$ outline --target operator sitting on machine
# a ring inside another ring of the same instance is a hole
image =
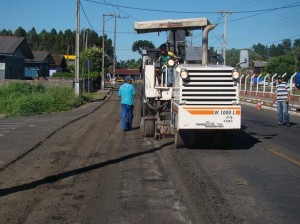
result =
[[[160,46],[161,54],[159,58],[158,57],[158,62],[162,63],[161,64],[161,66],[166,65],[167,67],[167,85],[168,87],[172,87],[173,83],[173,66],[169,66],[167,62],[168,62],[169,59],[173,59],[176,62],[178,62],[179,58],[172,52],[167,50],[166,44],[165,46],[164,44]],[[165,69],[163,69],[163,74],[165,74]]]

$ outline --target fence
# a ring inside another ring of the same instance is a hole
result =
[[[273,98],[277,82],[276,77],[280,74],[276,74],[272,75],[268,74],[261,79],[262,75],[257,76],[243,75],[240,78],[239,86],[240,90],[240,95],[241,101],[244,101],[257,104],[256,103],[261,100],[263,105],[274,107],[277,105],[273,103]],[[296,81],[295,75],[300,76],[300,73],[295,73],[287,80],[283,80],[289,83],[291,91],[290,106],[291,110],[299,112],[300,110],[300,90],[295,86],[299,87],[299,83],[295,83]],[[282,75],[283,79],[286,75],[286,73]]]
[[[275,88],[277,82],[276,78],[279,74],[275,73],[277,74],[272,75],[268,74],[265,76],[263,78],[261,73],[259,76],[251,75],[247,75],[243,74],[240,78],[240,94],[261,97],[271,98],[274,94]],[[291,92],[291,95],[296,96],[300,96],[300,89],[297,89],[295,81],[295,77],[298,73],[294,73],[288,80],[283,80],[289,83]],[[283,79],[288,74],[286,73],[282,75]]]

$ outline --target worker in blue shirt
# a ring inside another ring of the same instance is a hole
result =
[[[122,97],[121,98],[121,102],[122,122],[122,129],[125,131],[131,130],[132,129],[133,111],[134,97],[136,93],[134,86],[131,83],[131,79],[128,75],[127,77],[126,75],[124,84],[121,85],[118,92],[118,96]]]

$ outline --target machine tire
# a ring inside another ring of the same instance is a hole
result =
[[[154,137],[155,131],[155,121],[151,119],[145,119],[144,122],[144,136],[147,137]]]
[[[185,146],[185,144],[181,135],[179,131],[177,129],[175,132],[175,139],[174,137],[175,144],[175,148],[184,148]]]

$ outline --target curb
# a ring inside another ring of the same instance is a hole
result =
[[[264,106],[270,107],[276,109],[277,105],[277,104],[272,101],[261,99],[261,105]],[[255,104],[255,106],[258,102],[258,99],[254,98],[250,98],[240,97],[240,101],[243,102],[244,102],[251,104]],[[289,107],[289,111],[294,111],[292,112],[299,113],[300,115],[300,105],[295,105],[291,104],[293,105]]]

